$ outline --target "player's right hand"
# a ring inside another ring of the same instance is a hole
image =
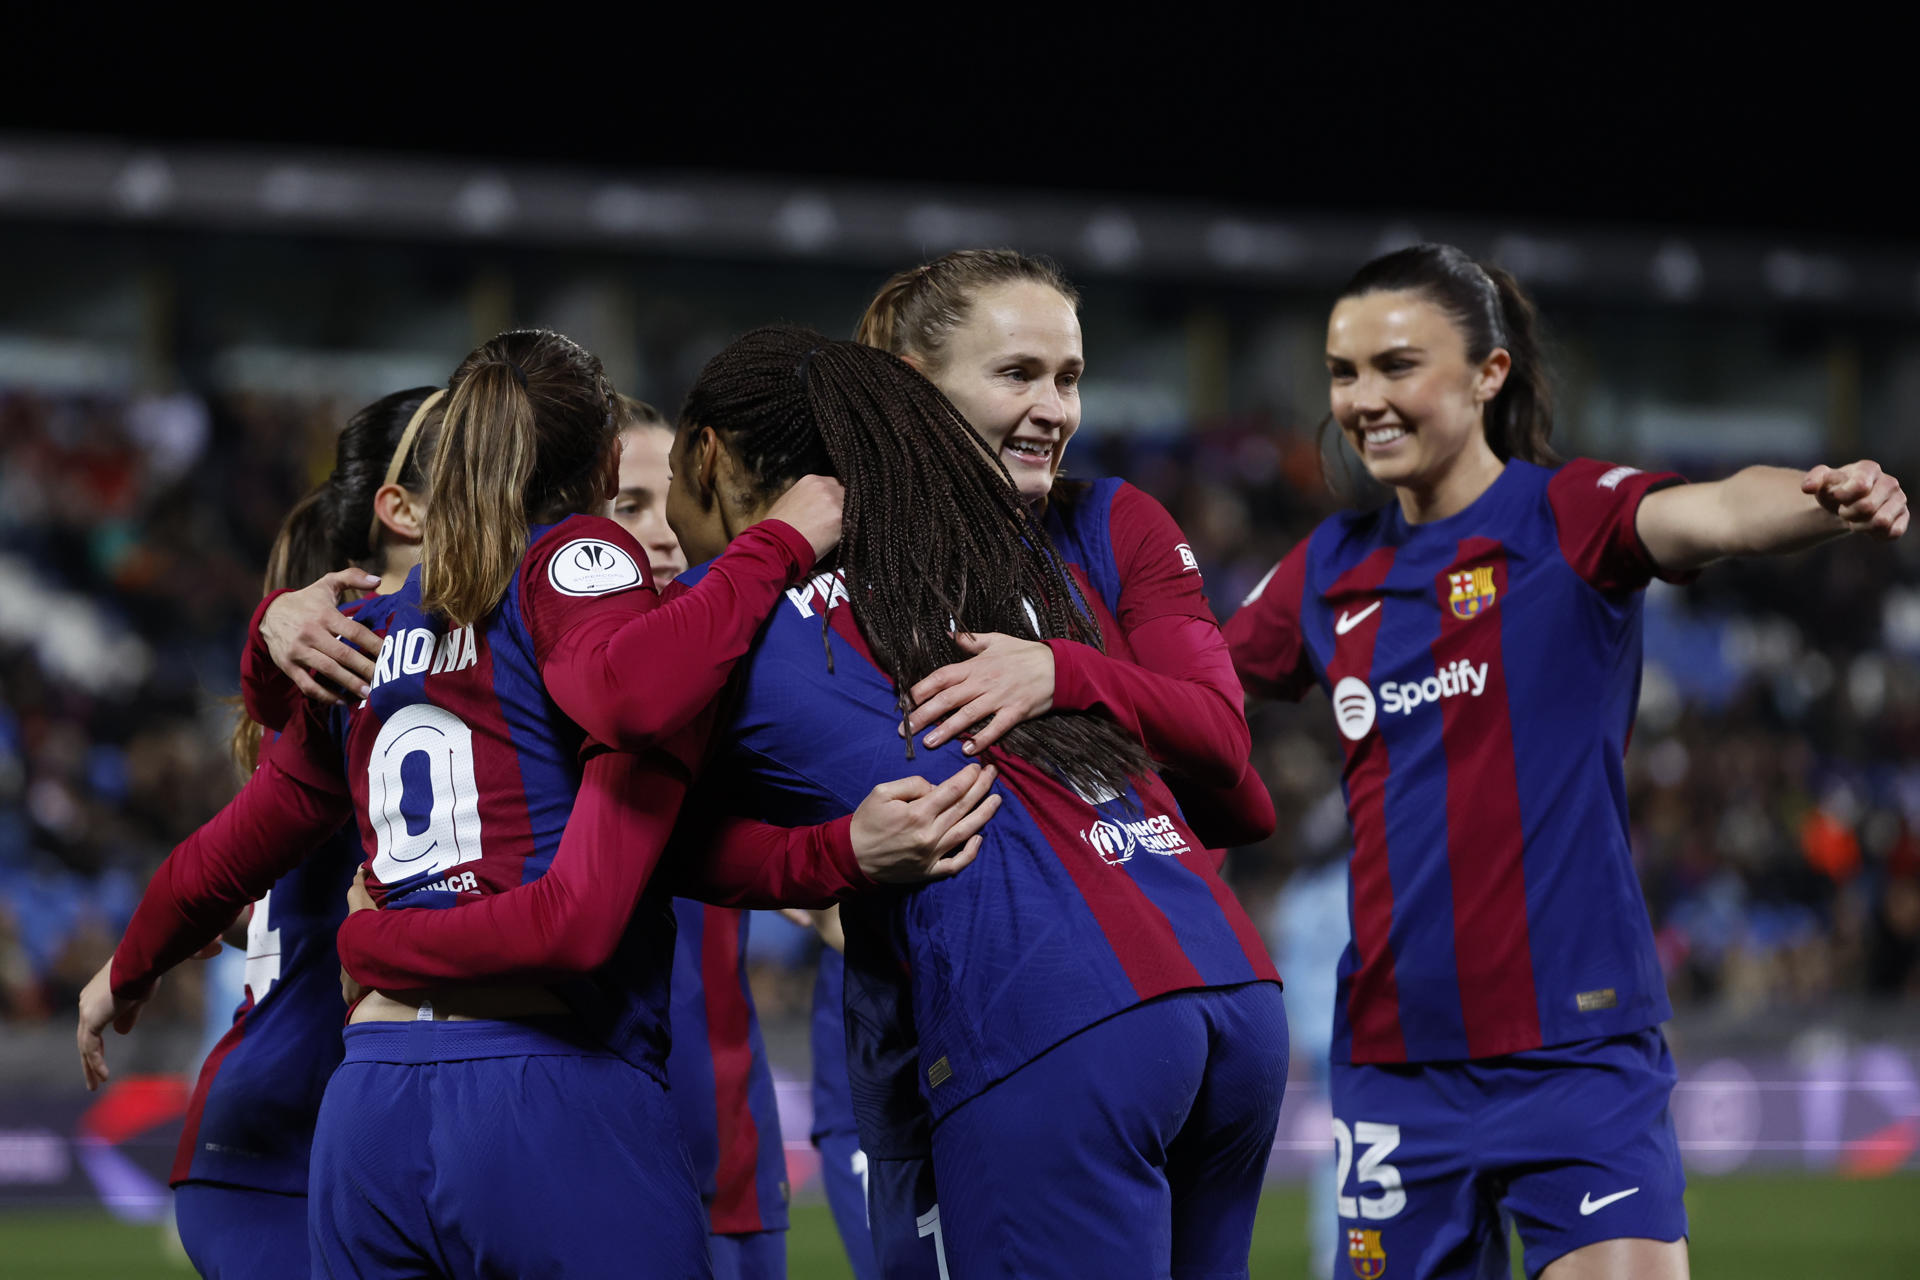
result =
[[[852,815],[851,843],[862,871],[875,882],[904,884],[948,877],[965,868],[976,856],[981,842],[980,831],[1000,806],[1000,795],[990,793],[998,774],[995,766],[971,764],[937,786],[918,776],[881,784],[873,789]]]
[[[337,611],[342,595],[348,590],[369,590],[379,585],[378,577],[357,569],[332,572],[305,588],[283,594],[268,607],[261,619],[260,634],[275,665],[309,700],[339,706],[344,700],[320,680],[364,698],[375,672],[380,639],[374,632]]]
[[[78,1003],[79,1009],[77,1044],[87,1088],[92,1092],[109,1079],[110,1072],[105,1060],[104,1031],[110,1025],[122,1035],[132,1031],[141,1009],[152,994],[135,1000],[117,996],[113,993],[111,974],[113,961],[111,956],[81,991]],[[196,953],[197,958],[210,958],[220,952],[223,944],[216,938]]]
[[[800,478],[777,500],[767,514],[767,518],[781,520],[796,529],[812,546],[816,561],[837,545],[841,536],[845,494],[844,485],[838,480],[824,475],[808,475]]]

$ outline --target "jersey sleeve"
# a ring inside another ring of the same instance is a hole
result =
[[[365,987],[387,991],[419,989],[470,981],[536,980],[591,971],[610,960],[664,852],[685,795],[687,779],[678,771],[634,755],[601,751],[584,763],[580,788],[555,858],[545,874],[530,883],[445,909],[362,910],[346,917],[337,938],[343,968]]]
[[[301,749],[300,718],[271,746],[259,767],[231,803],[168,855],[148,885],[112,960],[111,983],[117,997],[140,998],[148,994],[159,977],[215,939],[247,904],[254,902],[352,817],[352,803],[336,772],[328,785],[315,785],[281,766]]]
[[[1055,658],[1055,708],[1097,712],[1119,723],[1171,771],[1219,787],[1233,783],[1251,748],[1241,690],[1223,640],[1203,593],[1197,562],[1178,525],[1157,501],[1132,485],[1122,484],[1115,492],[1109,516],[1109,535],[1121,584],[1116,617],[1134,661],[1114,658],[1090,646],[1062,640],[1048,641]]]
[[[1225,642],[1213,619],[1162,613],[1125,630],[1134,661],[1120,659],[1083,644],[1056,639],[1047,642],[1055,657],[1055,708],[1100,712],[1137,737],[1154,759],[1174,772],[1214,786],[1231,786],[1248,757],[1252,742],[1243,707],[1244,698]]]
[[[1602,592],[1641,590],[1656,576],[1674,582],[1691,581],[1695,573],[1665,573],[1654,561],[1636,529],[1638,506],[1648,493],[1683,482],[1684,478],[1673,472],[1649,472],[1590,459],[1576,459],[1563,464],[1548,481],[1548,497],[1563,557],[1579,576]]]
[[[1235,669],[1247,693],[1268,698],[1299,700],[1312,686],[1315,678],[1302,630],[1301,615],[1307,582],[1308,540],[1301,541],[1260,582],[1222,628]]]
[[[251,617],[240,663],[240,690],[244,708],[249,718],[268,729],[281,730],[298,714],[303,700],[298,688],[274,665],[261,633],[261,624],[267,610],[287,589],[280,589],[264,596]]]
[[[1110,509],[1109,535],[1122,586],[1116,618],[1128,632],[1150,619],[1171,615],[1217,622],[1206,600],[1198,562],[1185,535],[1161,503],[1131,484],[1122,484],[1116,489]]]
[[[647,587],[644,553],[625,531],[608,519],[575,518],[547,533],[530,551],[521,573],[522,610],[547,690],[561,709],[593,738],[619,750],[642,751],[660,743],[694,720],[717,696],[783,592],[810,572],[814,557],[804,537],[782,521],[764,521],[740,533],[693,588],[664,600]]]
[[[754,909],[785,907],[822,908],[876,886],[860,868],[851,843],[851,814],[808,827],[786,828],[729,813],[716,788],[702,787],[688,806],[684,821],[675,832],[671,857],[674,893],[714,905]]]
[[[1249,759],[1232,787],[1208,786],[1193,779],[1171,776],[1165,779],[1190,827],[1208,849],[1219,850],[1256,843],[1270,837],[1278,826],[1273,798],[1263,778]]]

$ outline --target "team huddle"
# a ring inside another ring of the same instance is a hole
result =
[[[743,971],[750,908],[804,910],[827,942],[813,1008],[815,1144],[854,1274],[867,1277],[1243,1277],[1289,1066],[1280,974],[1221,872],[1225,850],[1273,835],[1276,810],[1251,757],[1245,699],[1329,694],[1354,842],[1330,1077],[1342,1251],[1356,1276],[1504,1277],[1512,1223],[1531,1277],[1685,1277],[1688,1259],[1664,984],[1629,850],[1623,762],[1639,692],[1642,589],[1729,555],[1791,551],[1848,532],[1901,537],[1907,500],[1877,465],[1748,470],[1711,484],[1551,453],[1552,402],[1530,303],[1508,275],[1448,246],[1420,245],[1368,262],[1344,288],[1328,320],[1329,425],[1381,500],[1328,518],[1219,626],[1187,540],[1162,506],[1125,481],[1063,474],[1084,368],[1076,292],[1051,264],[1006,250],[957,252],[889,279],[849,342],[782,325],[748,332],[709,361],[674,424],[610,386],[595,355],[548,330],[504,332],[469,354],[444,387],[395,392],[358,413],[341,433],[333,475],[287,516],[242,659],[244,788],[157,871],[111,960],[81,995],[79,1048],[90,1088],[107,1079],[103,1030],[129,1031],[161,974],[218,943],[249,905],[247,1000],[199,1075],[172,1175],[182,1240],[203,1276],[784,1277],[787,1181],[771,1079]]]

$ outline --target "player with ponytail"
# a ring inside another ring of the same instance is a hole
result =
[[[316,1269],[376,1273],[633,1275],[636,1259],[604,1226],[638,1211],[650,1222],[645,1274],[700,1275],[707,1269],[706,1224],[663,1089],[664,1009],[670,940],[662,901],[640,899],[703,747],[693,726],[770,608],[838,537],[839,485],[815,476],[716,565],[701,588],[663,605],[647,586],[641,551],[612,521],[588,515],[614,494],[616,403],[594,357],[557,333],[505,333],[472,353],[451,378],[429,475],[420,567],[397,592],[366,602],[358,619],[383,642],[371,686],[358,705],[294,717],[237,799],[162,864],[111,963],[82,996],[82,1057],[91,1083],[105,1076],[99,1029],[129,1026],[156,979],[348,817],[358,816],[375,915],[481,900],[541,878],[554,858],[586,766],[615,759],[627,803],[644,808],[619,856],[642,867],[619,918],[639,918],[630,943],[585,977],[555,982],[493,982],[364,994],[351,1012],[345,1062],[330,1081],[315,1133],[309,1217]],[[864,879],[850,861],[796,860],[795,900],[814,903]]]
[[[1888,540],[1906,532],[1908,508],[1899,484],[1869,460],[1802,472],[1755,466],[1712,484],[1582,458],[1561,463],[1551,450],[1552,398],[1533,305],[1510,275],[1451,246],[1426,243],[1366,263],[1338,296],[1327,331],[1332,420],[1346,448],[1392,497],[1380,508],[1331,516],[1276,566],[1224,628],[1249,693],[1297,699],[1316,683],[1329,691],[1345,757],[1345,787],[1353,833],[1349,947],[1340,964],[1331,1080],[1342,1227],[1356,1272],[1436,1280],[1506,1274],[1508,1219],[1519,1228],[1527,1274],[1554,1280],[1676,1280],[1688,1274],[1683,1174],[1670,1109],[1675,1069],[1658,1025],[1672,1014],[1630,851],[1622,761],[1640,689],[1642,591],[1655,576],[1681,582],[1721,556],[1790,552],[1853,531]]]

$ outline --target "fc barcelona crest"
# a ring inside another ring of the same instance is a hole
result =
[[[1382,1233],[1376,1229],[1349,1229],[1347,1233],[1349,1258],[1354,1274],[1362,1280],[1376,1280],[1384,1274],[1386,1263],[1386,1255],[1380,1239]]]
[[[1449,574],[1450,594],[1450,607],[1455,616],[1464,619],[1474,618],[1495,603],[1496,591],[1492,566],[1482,566]]]

